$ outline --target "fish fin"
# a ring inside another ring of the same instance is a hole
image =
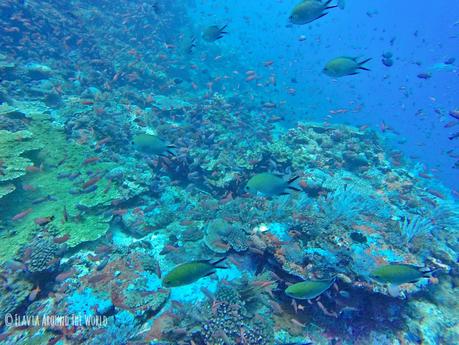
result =
[[[369,58],[361,62],[359,62],[359,66],[361,66],[368,62],[372,60],[372,58]]]
[[[338,7],[337,5],[333,5],[335,6],[329,6],[325,8],[327,9],[332,9]]]
[[[167,153],[175,157],[175,153],[171,152],[173,151],[168,150]]]
[[[166,146],[168,147],[166,148],[171,148],[169,149],[174,148],[175,148],[178,146],[171,144]]]
[[[357,72],[355,72],[350,74],[348,75],[356,75],[360,73]]]
[[[369,69],[361,66],[357,68],[363,70],[368,71],[372,71]]]
[[[227,28],[228,24],[225,25],[219,29],[220,33],[224,33],[222,32]],[[226,33],[228,32],[223,32]]]
[[[289,195],[291,194],[287,192],[284,192],[277,194],[281,196],[287,195]]]
[[[211,264],[212,266],[217,267],[216,265],[217,265],[222,262],[227,258],[225,257],[222,258],[217,260],[218,261],[212,262],[209,260],[203,260]],[[218,268],[220,268],[219,266]]]
[[[297,180],[297,179],[301,177],[297,175],[297,176],[294,177],[289,179],[287,183],[290,184]]]
[[[322,14],[316,18],[316,20],[321,18],[327,15],[329,13],[324,13]]]
[[[302,190],[298,188],[291,186],[286,187],[291,190],[298,191],[296,192],[301,192]]]
[[[388,291],[390,296],[396,298],[400,296],[401,290],[400,292],[400,287],[398,285],[390,284],[388,287]]]
[[[207,277],[216,273],[216,271],[212,271],[210,272],[203,276],[203,277]]]
[[[430,277],[432,274],[438,271],[442,270],[443,269],[436,267],[438,268],[428,268],[426,267],[421,269],[422,276],[426,278]]]
[[[329,0],[323,5],[327,6],[331,5],[329,4],[334,0]],[[335,7],[336,7],[336,6],[335,5]]]

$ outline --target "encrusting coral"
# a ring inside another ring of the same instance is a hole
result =
[[[2,232],[0,238],[10,241],[11,246],[2,246],[0,250],[0,261],[12,258],[21,246],[32,238],[40,228],[39,219],[49,217],[54,218],[48,226],[55,236],[69,235],[68,245],[75,246],[83,242],[94,240],[105,234],[108,229],[112,214],[108,211],[113,200],[123,200],[132,196],[133,191],[128,189],[124,191],[114,182],[104,177],[105,173],[117,166],[113,163],[102,161],[95,157],[95,153],[83,146],[68,142],[62,129],[54,127],[46,115],[42,113],[45,119],[32,120],[27,132],[21,131],[13,133],[2,131],[1,142],[2,140],[1,153],[6,169],[1,181],[8,181],[8,185],[3,185],[2,190],[11,192],[0,201],[0,208],[3,204],[5,217],[10,223],[9,229],[14,227],[14,231]],[[20,155],[26,152],[34,152],[27,159]],[[11,180],[21,187],[14,191]],[[16,216],[25,210],[31,210],[23,216]]]

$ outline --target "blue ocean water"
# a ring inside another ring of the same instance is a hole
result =
[[[459,181],[457,170],[452,168],[457,160],[448,156],[447,151],[457,149],[457,143],[447,139],[455,129],[442,128],[450,119],[448,112],[457,108],[457,61],[451,66],[444,66],[445,61],[458,55],[458,2],[440,1],[433,4],[420,4],[416,1],[386,1],[372,2],[346,1],[344,10],[334,9],[329,11],[329,15],[309,25],[292,27],[287,20],[293,4],[289,1],[274,1],[262,6],[257,2],[245,1],[236,6],[230,1],[196,1],[197,10],[194,14],[197,24],[203,26],[210,22],[229,23],[231,34],[220,44],[238,55],[251,68],[259,67],[262,61],[274,60],[273,71],[278,80],[278,87],[267,91],[267,98],[286,100],[288,104],[285,111],[293,120],[314,119],[325,119],[331,110],[348,109],[348,114],[333,116],[333,121],[361,125],[367,124],[377,128],[382,121],[400,133],[392,140],[395,146],[424,163],[450,187],[457,190]],[[325,77],[321,72],[324,64],[334,56],[348,55],[374,59],[368,66],[373,73],[361,73],[360,77],[335,81]],[[382,55],[387,52],[393,53],[394,66],[387,68],[382,63]],[[418,74],[431,72],[435,77],[429,80],[417,79]],[[297,96],[292,97],[286,92],[291,86],[297,90]],[[299,83],[290,83],[294,77]]]
[[[418,344],[457,344],[458,335],[459,174],[459,78],[459,2],[446,1],[278,0],[273,1],[185,0],[174,1],[106,0],[0,0],[0,300],[0,344],[177,344],[181,345]]]

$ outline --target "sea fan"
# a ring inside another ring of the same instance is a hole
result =
[[[459,213],[455,207],[451,202],[443,202],[431,212],[430,217],[432,220],[432,222],[438,230],[443,230],[447,229],[451,231],[459,231]]]
[[[367,213],[371,210],[378,210],[378,216],[386,216],[386,209],[382,203],[368,195],[364,195],[357,192],[351,187],[346,186],[337,189],[326,196],[319,199],[319,206],[326,218],[329,224],[337,222],[346,224],[355,222],[360,217],[358,216]]]
[[[413,238],[418,236],[427,234],[435,232],[435,225],[430,219],[426,218],[417,215],[409,219],[408,217],[404,217],[403,221],[400,224],[401,233],[404,238],[406,242],[410,242]]]

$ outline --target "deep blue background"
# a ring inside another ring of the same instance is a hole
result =
[[[448,71],[437,71],[432,67],[453,56],[458,60],[454,65],[459,66],[459,1],[430,1],[348,0],[344,10],[332,9],[326,17],[308,25],[289,27],[288,18],[291,9],[299,1],[219,0],[195,0],[196,7],[191,7],[198,24],[196,30],[211,24],[228,24],[229,35],[217,43],[221,48],[222,55],[229,51],[234,52],[251,68],[266,76],[275,74],[278,82],[277,87],[265,87],[267,99],[277,102],[283,100],[287,101],[284,111],[297,120],[329,119],[330,110],[345,109],[358,111],[334,116],[333,120],[357,125],[368,124],[378,128],[382,120],[397,131],[398,135],[389,135],[395,146],[424,163],[451,188],[459,189],[459,170],[451,169],[455,161],[444,152],[453,149],[459,153],[459,140],[451,141],[446,138],[459,128],[445,129],[444,124],[452,119],[447,115],[449,110],[459,108],[459,87],[458,68],[454,66]],[[368,65],[372,72],[362,71],[361,75],[334,80],[320,73],[324,65],[329,59],[342,55],[374,58]],[[390,69],[381,63],[381,55],[387,51],[393,52],[395,64]],[[267,60],[274,60],[274,68],[270,71],[261,64]],[[432,72],[432,78],[428,80],[418,79],[417,74]],[[297,91],[296,96],[290,96],[286,90],[293,86]],[[304,42],[297,39],[302,35],[306,36]],[[298,84],[291,83],[291,78],[296,78]]]

